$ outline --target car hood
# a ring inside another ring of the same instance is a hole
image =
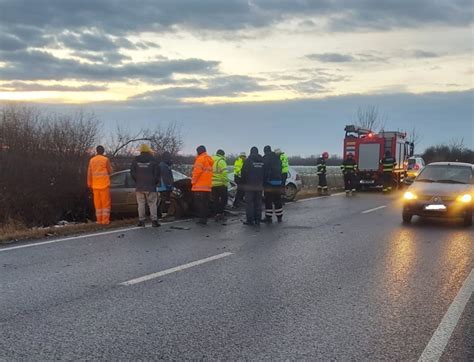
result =
[[[447,196],[459,195],[467,193],[472,193],[473,189],[473,186],[469,184],[457,184],[435,183],[431,183],[415,182],[409,189],[414,192],[420,194],[426,195]]]

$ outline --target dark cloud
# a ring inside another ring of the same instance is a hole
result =
[[[131,58],[125,55],[118,52],[110,51],[112,52],[100,52],[74,51],[72,55],[82,59],[97,63],[103,63],[114,64],[121,63],[126,60],[131,60]]]
[[[91,51],[97,51],[116,50],[119,46],[112,37],[104,34],[96,33],[86,33],[80,34],[67,32],[66,34],[60,34],[57,39],[63,46],[80,51],[82,50]],[[129,46],[132,45],[129,41],[130,44],[125,44]]]
[[[413,56],[416,58],[436,58],[442,56],[439,54],[434,52],[421,50],[414,50],[413,52]]]
[[[333,53],[323,53],[319,54],[310,54],[306,55],[307,58],[311,60],[317,60],[321,62],[330,63],[340,63],[351,62],[356,60],[357,59],[352,56],[347,54]]]
[[[44,91],[57,91],[80,92],[93,92],[104,91],[109,90],[107,86],[90,85],[74,86],[69,86],[58,84],[50,85],[46,85],[38,83],[32,83],[20,82],[19,81],[15,82],[5,83],[0,85],[0,91],[9,92],[21,92]]]
[[[259,84],[259,79],[246,76],[220,76],[222,77],[209,78],[206,82],[202,82],[204,86],[193,86],[173,87],[152,91],[136,95],[130,98],[131,100],[148,101],[155,101],[159,99],[177,102],[184,98],[222,97],[236,96],[248,93],[270,89],[270,87]]]
[[[21,49],[25,49],[27,47],[26,43],[25,43],[15,36],[7,34],[0,34],[0,51],[13,51]]]
[[[316,95],[326,92],[328,90],[326,87],[319,83],[313,80],[306,80],[308,81],[304,81],[295,83],[288,85],[282,86],[283,89],[292,90],[297,92],[301,94],[317,96]]]
[[[47,52],[32,50],[27,51],[7,52],[0,52],[0,58],[7,62],[6,66],[0,69],[0,79],[7,80],[61,80],[68,79],[110,81],[121,81],[132,79],[153,82],[168,78],[175,74],[206,74],[217,71],[218,62],[199,59],[161,60],[137,63],[130,63],[118,65],[102,64],[89,64],[70,59],[60,59]]]
[[[288,18],[299,18],[307,26],[319,26],[326,30],[339,31],[417,27],[431,25],[465,26],[473,23],[473,7],[469,0],[384,0],[362,0],[358,1],[332,0],[307,1],[285,0],[202,0],[198,1],[192,0],[130,0],[126,1],[108,0],[74,0],[70,1],[58,0],[0,0],[0,21],[2,33],[14,34],[24,41],[28,39],[37,42],[46,41],[45,37],[52,34],[56,35],[65,30],[79,33],[92,28],[109,36],[122,36],[147,31],[155,32],[188,29],[195,31],[229,31],[244,30],[267,27]],[[310,18],[325,18],[324,22],[314,21]]]
[[[414,50],[412,51],[400,51],[398,54],[384,55],[379,52],[350,54],[338,53],[315,53],[306,55],[307,59],[313,60],[325,63],[353,63],[357,62],[361,63],[365,62],[378,63],[388,63],[391,59],[402,58],[434,58],[442,56],[441,54],[429,51],[421,50]]]

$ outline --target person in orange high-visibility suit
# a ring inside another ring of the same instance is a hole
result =
[[[88,187],[92,189],[97,222],[99,224],[106,225],[110,223],[110,212],[111,208],[110,189],[110,177],[112,170],[109,159],[103,155],[105,151],[103,146],[96,147],[97,155],[90,160],[88,170]]]
[[[198,212],[199,219],[197,223],[203,225],[207,224],[207,220],[209,211],[209,196],[212,190],[213,165],[214,163],[213,159],[207,153],[205,147],[201,145],[197,149],[197,156],[193,167],[192,178],[192,189]]]

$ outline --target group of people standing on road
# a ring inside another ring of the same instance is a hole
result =
[[[233,207],[238,208],[245,198],[246,214],[245,225],[258,225],[262,223],[272,223],[275,215],[277,222],[283,222],[283,205],[282,196],[284,192],[289,170],[289,163],[287,155],[278,148],[274,152],[270,146],[265,146],[263,157],[257,147],[252,147],[248,158],[243,151],[234,163],[234,179],[237,185],[237,191]],[[161,213],[166,213],[170,205],[174,181],[171,166],[171,153],[164,152],[159,163],[153,155],[150,147],[143,143],[140,147],[140,155],[133,160],[130,169],[131,176],[135,182],[139,221],[138,226],[145,226],[146,212],[146,204],[148,206],[153,227],[160,227],[158,220]],[[194,201],[198,215],[198,224],[204,225],[208,222],[210,198],[212,197],[213,212],[216,222],[225,221],[225,208],[228,202],[228,167],[224,150],[219,149],[213,157],[209,156],[205,146],[201,145],[196,150],[197,154],[193,167],[191,182]],[[90,161],[88,171],[88,186],[92,189],[96,213],[97,223],[105,225],[109,224],[111,207],[110,192],[110,177],[112,169],[108,158],[104,156],[104,147],[99,145],[96,149],[97,154]],[[352,195],[356,190],[356,178],[358,167],[353,154],[349,153],[341,165],[346,195]],[[384,193],[392,190],[392,173],[397,163],[388,150],[380,162],[383,166]],[[325,151],[317,161],[318,191],[319,195],[328,195],[326,160],[330,157]],[[263,200],[265,205],[264,217],[262,219],[262,206]],[[159,193],[161,197],[160,210],[158,210]]]
[[[246,219],[243,223],[247,225],[260,225],[261,222],[272,223],[274,215],[279,223],[283,221],[282,189],[285,185],[289,167],[287,156],[283,152],[275,153],[269,145],[264,147],[264,156],[260,155],[257,147],[252,147],[248,158],[245,152],[240,154],[234,165],[234,179],[238,187],[233,207],[237,209],[245,198],[246,206]],[[205,147],[201,145],[196,149],[197,155],[193,168],[191,182],[199,217],[197,223],[203,225],[207,224],[209,208],[209,198],[212,194],[215,218],[217,222],[225,220],[224,208],[227,204],[228,199],[227,195],[228,185],[227,164],[224,151],[219,149],[214,157],[209,156]],[[265,199],[265,215],[262,219],[262,203]]]
[[[275,152],[267,145],[264,149],[264,156],[260,155],[257,147],[252,147],[248,159],[245,153],[241,153],[235,164],[235,180],[238,186],[234,207],[238,208],[245,198],[246,204],[246,216],[245,225],[260,225],[261,222],[272,223],[274,215],[279,223],[283,221],[283,211],[282,192],[284,188],[289,170],[288,156],[280,150]],[[133,161],[130,167],[130,174],[135,183],[138,208],[139,226],[145,226],[146,214],[146,207],[148,206],[153,227],[159,227],[159,215],[168,211],[174,182],[171,167],[171,155],[164,151],[159,164],[153,155],[150,147],[144,143],[140,147],[140,154]],[[228,202],[228,168],[224,150],[219,149],[213,157],[209,156],[205,146],[201,145],[196,150],[197,154],[193,167],[191,181],[191,189],[198,215],[197,223],[201,225],[208,224],[210,198],[212,197],[213,212],[216,222],[225,221],[225,208]],[[111,207],[110,190],[110,177],[112,170],[109,159],[104,155],[104,146],[97,146],[96,155],[90,160],[88,170],[88,186],[93,191],[97,222],[104,225],[109,224]],[[265,213],[262,219],[262,203],[265,199]]]

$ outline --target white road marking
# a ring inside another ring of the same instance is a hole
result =
[[[165,270],[155,273],[136,278],[125,282],[119,283],[119,285],[124,286],[129,286],[133,285],[153,279],[177,272],[187,269],[209,262],[233,255],[233,253],[227,252],[213,256],[186,264]]]
[[[143,227],[130,227],[126,228],[122,228],[108,231],[100,232],[89,234],[82,235],[57,239],[34,243],[4,248],[0,248],[0,252],[10,251],[13,250],[32,247],[50,244],[66,241],[81,239],[92,237],[107,235],[117,233],[130,231],[139,229],[143,229]],[[185,219],[183,220],[179,220],[171,222],[164,223],[161,225],[166,225],[181,222],[189,221],[191,219]]]
[[[387,205],[382,205],[384,206],[381,206],[371,209],[363,211],[362,214],[365,214],[373,212],[387,207]]]
[[[419,361],[438,361],[441,357],[450,339],[452,334],[455,329],[464,310],[474,291],[474,269],[472,269],[469,275],[458,293],[449,308],[437,329],[434,333],[428,344],[419,359]]]

